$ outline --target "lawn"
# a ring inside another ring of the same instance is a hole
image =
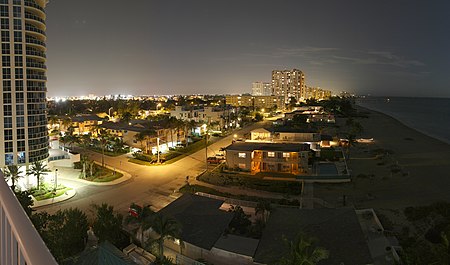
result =
[[[95,182],[109,182],[120,178],[124,175],[123,174],[116,171],[114,171],[105,167],[101,167],[100,165],[95,165],[95,169],[93,171],[93,176],[88,176],[85,178],[83,178],[83,173],[81,173],[80,178],[90,181]],[[88,169],[87,172],[89,172]]]
[[[68,191],[73,189],[71,188],[66,187],[63,185],[58,185],[58,186],[55,193],[53,188],[47,185],[42,185],[40,190],[36,189],[34,189],[30,190],[32,196],[38,201],[59,197],[60,196],[67,192]]]

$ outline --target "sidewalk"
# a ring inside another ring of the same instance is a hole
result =
[[[32,196],[33,202],[34,202],[32,207],[31,208],[33,209],[44,206],[65,201],[75,196],[76,195],[76,191],[73,187],[72,189],[68,191],[64,194],[55,198],[48,199],[44,200],[38,201],[33,197]]]
[[[82,179],[79,178],[81,171],[77,169],[67,168],[58,168],[58,177],[59,179],[75,181],[84,184],[88,185],[103,186],[109,186],[116,185],[129,180],[133,176],[127,172],[121,170],[110,166],[105,164],[105,167],[111,170],[115,170],[115,171],[120,173],[124,175],[120,178],[116,179],[112,181],[106,182],[95,182]],[[96,164],[101,165],[101,163],[94,161]]]

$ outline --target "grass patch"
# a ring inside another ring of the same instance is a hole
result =
[[[135,158],[132,158],[128,159],[128,161],[129,162],[141,165],[150,166],[152,165],[151,162],[140,160]]]
[[[40,190],[36,189],[34,189],[30,190],[31,195],[38,201],[54,198],[58,197],[66,193],[68,191],[73,189],[71,188],[66,187],[63,185],[58,185],[58,186],[55,193],[53,189],[48,186],[43,185]]]
[[[101,167],[100,165],[95,165],[95,170],[93,176],[88,176],[85,178],[82,177],[84,173],[81,173],[80,178],[90,181],[95,182],[109,182],[122,177],[124,175],[123,174],[116,171],[115,172],[112,170],[105,167]]]

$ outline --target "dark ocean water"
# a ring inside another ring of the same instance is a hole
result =
[[[437,139],[450,144],[450,98],[417,98],[395,97],[372,97],[368,98],[360,99],[355,100],[357,105],[386,114],[398,120],[407,126]]]

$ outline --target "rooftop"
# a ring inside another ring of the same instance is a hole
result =
[[[355,210],[351,208],[327,209],[308,209],[286,208],[278,207],[272,211],[255,254],[254,260],[260,263],[267,264],[272,264],[280,259],[287,251],[283,238],[289,240],[293,240],[300,232],[317,239],[318,241],[317,245],[326,249],[330,252],[329,258],[317,264],[323,265],[348,264],[359,265],[372,263],[371,255],[357,216]]]
[[[158,212],[163,215],[173,217],[181,224],[182,228],[181,240],[185,242],[189,243],[208,250],[212,248],[228,226],[233,217],[233,213],[227,212],[219,209],[224,202],[225,201],[208,198],[196,195],[185,194]]]
[[[230,150],[233,151],[248,151],[261,150],[274,151],[293,152],[306,151],[310,150],[309,145],[309,144],[275,143],[248,142],[236,142],[232,144],[225,148],[226,151]]]

